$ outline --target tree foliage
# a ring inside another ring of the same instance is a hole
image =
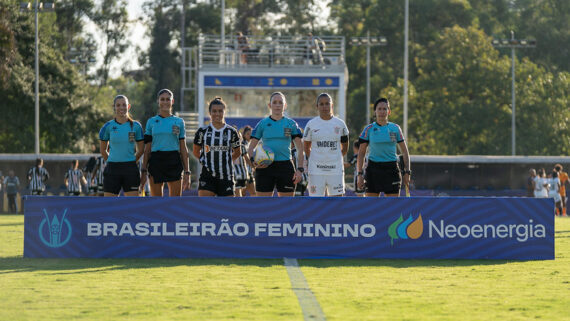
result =
[[[517,38],[538,39],[537,48],[516,50],[516,121],[517,155],[557,155],[570,153],[568,119],[570,76],[569,54],[570,42],[570,2],[563,0],[410,0],[410,49],[408,141],[412,154],[460,155],[464,154],[511,155],[511,50],[494,48],[491,43],[492,38],[508,38],[512,29]],[[130,98],[134,117],[143,121],[156,113],[156,92],[162,88],[173,88],[177,102],[181,83],[180,18],[185,20],[185,46],[197,46],[199,34],[220,34],[220,0],[186,0],[184,13],[180,1],[160,0],[146,2],[144,23],[149,27],[150,47],[138,56],[143,70],[128,72],[116,79],[109,79],[109,65],[124,52],[128,22],[124,0],[104,0],[101,7],[96,7],[93,0],[61,0],[55,13],[41,13],[40,18],[40,95],[42,152],[90,151],[89,146],[97,140],[96,133],[104,121],[112,116],[110,105],[115,94],[125,94]],[[319,2],[291,0],[228,0],[225,5],[233,19],[226,20],[226,35],[234,30],[257,35],[279,34],[302,35],[309,31],[318,34],[353,36],[387,36],[388,46],[371,48],[371,98],[389,97],[392,107],[391,121],[403,123],[403,53],[404,0],[330,0],[331,17],[327,17],[315,9]],[[34,35],[33,14],[17,12],[18,1],[0,0],[0,109],[6,117],[0,118],[0,152],[31,152],[33,148],[34,86]],[[347,121],[353,140],[367,122],[364,111],[371,106],[365,100],[366,80],[364,76],[366,68],[365,48],[347,45],[345,55],[349,76],[347,96]],[[104,31],[104,60],[96,83],[91,83],[66,61],[69,48],[94,41],[84,28],[89,19]],[[186,96],[186,105],[191,104],[193,97]]]

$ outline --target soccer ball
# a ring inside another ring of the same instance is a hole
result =
[[[261,145],[263,144],[258,144],[254,150],[254,155],[253,157],[255,162],[260,165],[270,165],[274,160],[274,153],[270,147],[266,146]]]

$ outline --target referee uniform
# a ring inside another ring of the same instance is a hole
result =
[[[278,192],[285,193],[289,193],[294,192],[295,188],[292,179],[295,173],[295,169],[291,157],[291,141],[298,137],[302,137],[301,131],[298,125],[294,120],[284,116],[280,120],[275,120],[269,116],[260,121],[253,130],[251,137],[256,139],[262,141],[263,145],[272,149],[274,153],[274,160],[272,164],[265,168],[257,168],[255,171],[256,191],[261,192],[272,192],[276,186]]]
[[[34,166],[28,171],[28,175],[29,184],[31,192],[31,195],[41,195],[44,193],[46,186],[45,184],[49,178],[49,173],[44,167],[40,167]]]
[[[217,129],[210,125],[199,128],[194,137],[194,144],[201,147],[199,161],[202,166],[202,170],[200,176],[198,189],[210,191],[219,196],[230,196],[234,195],[234,175],[232,157],[233,149],[240,147],[240,140],[236,129],[226,124],[221,129]]]
[[[398,163],[397,148],[397,144],[404,141],[404,138],[401,129],[397,124],[390,122],[383,126],[375,122],[366,126],[359,138],[359,142],[368,144],[369,148],[368,163],[365,174],[366,186],[366,192],[373,193],[397,194],[400,191],[402,178]]]
[[[148,170],[149,174],[153,179],[154,183],[161,183],[181,180],[184,168],[182,162],[180,152],[180,140],[185,140],[185,124],[182,118],[172,115],[168,117],[164,117],[157,115],[147,120],[144,138],[145,144],[151,143],[151,154],[148,163]]]
[[[121,188],[126,192],[138,191],[140,183],[140,176],[138,167],[136,163],[136,142],[144,140],[141,124],[137,121],[127,121],[122,124],[113,119],[105,124],[101,129],[99,135],[100,141],[109,141],[109,154],[105,168],[103,172],[104,177],[103,184],[103,188],[104,192],[116,195],[120,193]]]

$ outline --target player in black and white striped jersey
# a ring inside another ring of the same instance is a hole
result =
[[[104,178],[104,170],[106,165],[106,161],[105,160],[102,156],[98,156],[96,165],[95,169],[93,173],[93,185],[96,186],[96,195],[99,196],[104,196],[103,184]]]
[[[84,176],[83,171],[78,168],[79,164],[79,160],[74,160],[71,162],[71,166],[65,174],[64,177],[65,184],[67,188],[68,195],[73,196],[79,196],[82,190],[82,184],[86,186],[87,182]]]
[[[246,161],[244,156],[247,152],[243,144],[243,140],[241,136],[238,131],[238,135],[240,136],[240,142],[241,154],[237,159],[233,161],[233,166],[235,182],[235,191],[236,196],[241,197],[245,196],[245,190],[247,182],[248,174],[246,166]]]
[[[199,161],[202,166],[201,174],[199,179],[198,196],[234,196],[234,176],[232,162],[241,155],[239,136],[237,130],[225,123],[224,115],[226,107],[226,103],[221,98],[217,97],[209,103],[209,110],[211,122],[209,125],[199,128],[195,135],[193,150],[193,154]]]
[[[45,184],[49,178],[49,174],[47,170],[43,166],[43,159],[37,157],[36,161],[36,165],[29,170],[27,176],[31,193],[31,195],[41,195],[44,193],[46,186]]]

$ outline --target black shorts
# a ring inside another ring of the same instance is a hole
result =
[[[151,153],[148,166],[148,171],[150,175],[153,179],[154,183],[161,183],[181,180],[182,177],[183,167],[179,151],[158,151]]]
[[[365,175],[366,185],[366,192],[373,193],[379,193],[383,192],[387,194],[396,194],[400,192],[402,179],[399,167],[397,162],[374,162],[369,160],[367,166]]]
[[[108,193],[119,194],[121,189],[126,192],[138,191],[140,183],[140,176],[138,167],[135,161],[130,162],[108,162],[104,170],[103,191]]]
[[[266,168],[258,168],[255,172],[256,192],[272,192],[276,186],[278,192],[285,193],[295,192],[295,185],[293,182],[293,178],[295,171],[292,161],[288,160],[289,161],[275,161]]]
[[[236,180],[235,184],[235,188],[245,188],[246,186],[246,180],[244,179],[240,179]]]
[[[234,184],[232,180],[224,180],[213,177],[211,173],[203,166],[199,179],[198,190],[205,190],[210,191],[219,196],[234,196]]]

